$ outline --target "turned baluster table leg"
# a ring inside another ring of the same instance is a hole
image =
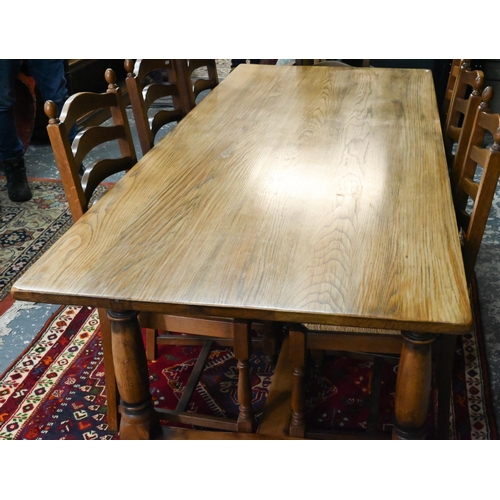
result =
[[[119,426],[118,399],[118,394],[114,369],[112,349],[112,340],[109,320],[105,309],[99,309],[99,318],[101,327],[101,331],[104,363],[105,375],[105,382],[107,401],[108,429],[114,432],[118,431]]]
[[[305,333],[298,330],[290,329],[289,336],[290,359],[293,372],[293,381],[291,399],[292,414],[289,429],[290,436],[303,438],[305,435],[305,394],[304,390],[305,362],[306,354]]]
[[[116,380],[121,399],[122,413],[120,424],[120,439],[150,439],[159,429],[158,422],[153,409],[151,395],[149,389],[148,370],[144,345],[137,317],[138,313],[134,311],[116,311],[108,310],[107,314],[111,324],[112,348]]]
[[[238,431],[250,433],[254,431],[255,423],[252,407],[252,392],[249,367],[250,347],[250,322],[244,321],[234,320],[233,324],[234,332],[234,355],[238,362],[237,367],[239,371],[238,384],[238,393],[239,413],[237,421],[238,425]]]
[[[423,333],[403,332],[403,344],[397,379],[395,404],[396,424],[393,430],[393,439],[423,439],[425,435],[425,422],[428,414],[431,383],[431,346],[437,335]]]

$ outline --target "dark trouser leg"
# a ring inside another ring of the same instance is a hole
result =
[[[18,136],[17,131],[14,112],[15,96],[15,82],[20,70],[20,60],[0,60],[0,162],[21,158],[24,153],[23,145]]]
[[[38,88],[42,96],[43,101],[51,100],[56,104],[59,115],[65,102],[69,96],[67,88],[66,73],[63,59],[31,59],[26,61],[27,66],[30,73],[33,77]],[[77,132],[77,127],[73,126],[69,134],[70,143],[73,140]]]
[[[423,439],[425,435],[425,423],[428,412],[431,384],[431,346],[437,335],[408,332],[403,332],[403,345],[397,379],[395,408],[396,418],[396,424],[393,430],[393,439]]]
[[[17,132],[16,122],[14,113],[15,95],[15,82],[20,69],[20,60],[0,60],[0,169],[3,170],[7,179],[7,187],[9,199],[16,202],[28,201],[32,196],[27,180],[26,171],[23,158],[24,152],[24,148]]]
[[[65,75],[64,59],[31,59],[26,61],[27,67],[29,72],[34,79],[36,84],[42,96],[43,101],[52,100],[56,104],[59,111],[60,112],[63,105],[68,97],[68,93]]]

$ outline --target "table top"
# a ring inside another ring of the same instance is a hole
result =
[[[469,330],[472,319],[450,189],[432,75],[428,70],[240,65],[159,143],[23,275],[13,287],[14,298],[21,300],[183,314],[227,315],[242,318],[331,324],[438,332],[460,332]]]

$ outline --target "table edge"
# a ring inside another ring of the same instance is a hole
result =
[[[22,290],[13,286],[11,290],[11,295],[15,300],[53,304],[83,306],[109,309],[121,311],[127,310],[184,316],[198,316],[231,317],[250,320],[271,321],[285,323],[306,323],[353,327],[449,334],[458,334],[470,332],[473,326],[473,319],[471,309],[464,315],[464,322],[450,323],[423,321],[410,321],[385,318],[367,318],[345,315],[318,313],[312,312],[308,313],[260,308],[241,308],[226,306],[175,304],[163,304],[129,301],[107,298],[98,298],[87,296],[66,296],[44,292],[34,292]]]

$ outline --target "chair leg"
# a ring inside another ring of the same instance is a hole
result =
[[[252,392],[249,369],[250,345],[250,322],[245,321],[235,320],[233,324],[234,332],[234,353],[235,357],[238,361],[237,366],[239,371],[238,384],[239,415],[237,420],[238,426],[238,432],[243,432],[250,433],[255,431],[255,422],[252,407]]]
[[[157,341],[158,330],[146,328],[146,356],[148,361],[153,361],[157,359],[158,353],[157,344],[156,339]]]
[[[107,406],[108,428],[112,431],[118,431],[119,425],[118,401],[119,399],[115,376],[112,351],[110,323],[105,309],[98,309],[101,331],[104,363],[105,377],[105,384],[107,400]]]
[[[457,335],[442,335],[441,340],[441,348],[437,362],[437,375],[438,397],[438,412],[437,435],[438,439],[449,439],[450,419],[450,410],[452,386],[453,365],[457,339]]]
[[[305,435],[305,396],[304,385],[305,369],[306,347],[306,340],[305,333],[298,330],[290,329],[290,357],[293,374],[293,382],[291,399],[292,413],[289,429],[290,436],[303,438]]]
[[[403,343],[397,377],[395,400],[395,414],[396,420],[392,433],[392,438],[396,440],[424,439],[426,432],[426,420],[428,413],[431,387],[432,371],[432,342],[436,339],[436,334],[418,332],[402,331]]]

